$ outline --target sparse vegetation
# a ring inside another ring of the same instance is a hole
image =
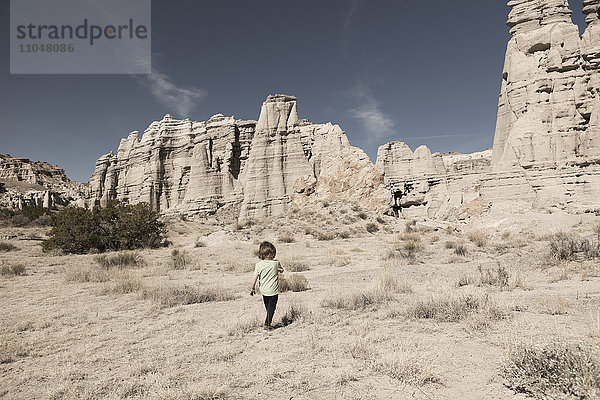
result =
[[[146,247],[155,247],[159,246],[165,232],[164,225],[159,219],[158,213],[152,210],[148,204],[144,203],[130,205],[116,201],[112,201],[104,208],[95,208],[91,210],[74,207],[69,207],[52,215],[51,222],[52,228],[49,234],[49,239],[43,242],[44,250],[60,249],[66,253],[82,254],[94,250],[100,252],[108,250],[131,250]]]
[[[296,302],[292,302],[289,306],[284,312],[281,318],[281,325],[284,327],[289,325],[301,319],[307,312],[306,307]]]
[[[24,206],[21,210],[16,210],[5,208],[0,208],[0,224],[5,226],[20,227],[26,227],[45,226],[49,224],[51,212],[49,209],[33,206]]]
[[[486,296],[482,297],[478,297],[471,295],[454,296],[429,298],[425,300],[418,300],[407,310],[407,316],[419,319],[434,319],[441,322],[457,322],[474,313],[483,310],[493,319],[501,319],[505,317],[506,313]]]
[[[366,220],[368,217],[368,215],[364,212],[360,212],[356,215],[361,219]]]
[[[232,300],[236,297],[221,288],[212,286],[199,286],[195,287],[189,286],[178,286],[160,285],[162,286],[143,287],[141,291],[141,297],[152,301],[164,308],[168,308],[178,306],[217,301],[225,301]]]
[[[390,294],[380,290],[375,289],[369,291],[350,293],[352,294],[341,294],[325,299],[322,303],[322,307],[334,308],[348,310],[360,310],[368,308],[376,308],[380,305],[388,302],[391,298]]]
[[[10,243],[6,242],[0,242],[0,252],[6,252],[18,250],[18,248]]]
[[[564,342],[556,342],[537,345],[520,343],[513,345],[502,373],[507,387],[519,393],[523,393],[537,399],[596,399],[600,391],[600,359],[597,348],[581,344]]]
[[[555,259],[563,261],[575,260],[579,255],[587,259],[598,258],[600,257],[600,238],[582,238],[572,234],[558,233],[550,238],[549,249],[550,247],[550,256]]]
[[[138,267],[146,264],[139,252],[129,251],[125,251],[127,252],[122,252],[111,255],[100,255],[95,257],[95,261],[104,269],[117,268]]]
[[[299,292],[308,290],[308,280],[304,275],[295,273],[290,275],[287,277],[280,273],[279,276],[279,291],[282,292],[290,291],[295,292]]]
[[[468,253],[467,252],[466,246],[465,246],[462,244],[457,244],[454,249],[455,254],[459,256],[464,256]]]
[[[375,223],[368,223],[367,222],[366,227],[367,232],[371,233],[375,233],[375,232],[379,231],[379,226]]]
[[[481,285],[487,285],[503,287],[507,287],[509,283],[509,274],[506,269],[502,266],[498,266],[497,269],[483,268],[482,266],[478,266],[478,271],[480,275],[479,281]]]
[[[476,232],[472,232],[468,234],[468,239],[478,247],[485,247],[487,244],[488,240],[488,236],[483,232],[478,231]]]
[[[189,267],[192,262],[191,258],[185,250],[181,251],[177,249],[173,249],[171,253],[170,267],[175,270],[183,270]]]
[[[295,241],[295,239],[293,235],[289,233],[287,233],[279,236],[278,241],[282,243],[294,243]]]
[[[26,267],[24,264],[20,263],[3,263],[1,267],[0,268],[0,275],[5,276],[21,276],[26,274]]]

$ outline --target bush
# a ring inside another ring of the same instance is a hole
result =
[[[366,227],[367,232],[371,233],[375,233],[375,232],[379,231],[379,226],[375,223],[368,223],[367,222]]]
[[[357,214],[358,217],[364,220],[368,218],[368,216],[365,212],[361,212]]]
[[[566,261],[575,259],[578,254],[582,254],[587,258],[596,258],[600,257],[600,242],[590,239],[581,238],[574,236],[570,236],[565,233],[558,233],[552,237],[549,244],[551,257],[561,260]]]
[[[43,244],[43,250],[60,249],[67,253],[83,254],[93,250],[100,252],[108,250],[131,250],[144,247],[155,247],[159,246],[165,232],[164,224],[159,219],[159,214],[151,209],[149,205],[145,203],[130,205],[116,201],[112,201],[104,208],[95,208],[91,210],[72,207],[66,208],[60,212],[52,215],[50,237]]]
[[[299,292],[308,290],[308,281],[306,277],[304,275],[295,273],[291,274],[287,280],[289,289],[293,292]]]
[[[295,239],[293,235],[289,234],[281,234],[283,235],[279,236],[278,241],[282,243],[291,243],[295,242]]]
[[[103,255],[95,257],[95,261],[103,268],[108,270],[114,267],[121,268],[131,267],[135,267],[145,265],[145,262],[142,258],[139,253],[135,252],[123,252],[112,255]]]
[[[0,269],[0,274],[4,276],[20,276],[25,275],[26,268],[24,264],[18,263],[12,263],[10,264],[3,264],[1,268]]]
[[[600,359],[597,352],[594,352],[592,348],[579,344],[563,343],[553,343],[537,346],[520,344],[514,347],[509,354],[508,361],[503,370],[503,375],[506,381],[505,385],[517,392],[541,399],[596,399],[600,391]]]
[[[0,221],[9,226],[21,227],[30,226],[48,225],[49,221],[48,217],[53,213],[50,210],[45,208],[33,206],[25,206],[20,210],[16,210],[5,208],[0,208]]]
[[[178,270],[182,270],[186,268],[192,261],[188,255],[186,251],[179,251],[178,249],[174,249],[171,253],[171,260],[170,265],[173,269]]]
[[[460,256],[464,256],[467,254],[467,250],[465,246],[462,244],[457,244],[455,247],[455,254],[459,255]]]
[[[503,287],[507,287],[509,282],[509,274],[504,267],[500,266],[495,270],[486,268],[485,270],[482,266],[479,266],[478,269],[480,276],[480,285],[487,285]]]
[[[18,250],[18,248],[10,243],[4,242],[0,242],[0,252],[6,252]]]
[[[485,247],[487,243],[488,239],[487,235],[485,233],[481,232],[477,231],[479,232],[472,232],[468,234],[468,239],[478,247]]]

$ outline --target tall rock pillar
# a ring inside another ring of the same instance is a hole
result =
[[[582,54],[582,43],[577,26],[571,21],[567,0],[515,0],[507,2],[511,8],[507,24],[510,28],[511,38],[508,44],[502,78],[502,83],[492,161],[493,169],[508,169],[516,167],[551,166],[582,161],[593,149],[584,149],[584,137],[590,121],[598,72],[590,69],[584,65],[586,56]],[[598,46],[597,33],[592,27],[597,19],[598,0],[585,2],[588,13],[590,49]],[[596,53],[589,51],[591,61]]]

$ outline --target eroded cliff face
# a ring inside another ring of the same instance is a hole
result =
[[[515,0],[507,2],[511,9],[508,19],[511,37],[507,47],[493,150],[466,155],[433,155],[422,146],[413,152],[402,142],[393,142],[379,148],[377,165],[384,169],[386,186],[393,195],[395,212],[410,217],[429,217],[445,219],[458,219],[487,212],[512,213],[538,209],[560,209],[572,212],[585,212],[597,209],[597,199],[600,194],[600,45],[599,0],[585,0],[583,9],[588,26],[581,38],[578,28],[571,20],[571,11],[566,0]]]
[[[600,139],[596,122],[600,95],[600,36],[597,10],[599,1],[586,1],[584,11],[587,15],[588,28],[580,39],[578,27],[571,20],[571,11],[566,0],[515,0],[508,3],[512,7],[507,24],[510,28],[511,38],[508,44],[502,78],[502,84],[492,162],[494,170],[506,170],[516,167],[527,168],[596,162],[600,162]]]
[[[137,131],[122,140],[116,155],[110,153],[99,158],[90,181],[91,205],[104,206],[110,199],[118,199],[134,203],[146,202],[165,214],[212,214],[227,206],[239,211],[238,217],[242,220],[285,214],[295,195],[295,203],[300,204],[329,194],[327,187],[370,208],[383,208],[374,198],[390,197],[383,185],[381,174],[370,174],[374,167],[362,150],[350,146],[348,139],[339,126],[330,124],[314,124],[298,118],[297,102],[294,96],[277,95],[269,96],[262,106],[258,122],[236,120],[231,117],[215,116],[206,122],[176,121],[168,115],[160,121],[152,123],[139,140]],[[352,168],[341,169],[340,165],[361,169],[362,173],[351,178]],[[360,190],[348,182],[362,175]],[[377,195],[365,196],[366,190],[372,195],[377,190]]]
[[[236,120],[232,117],[216,115],[206,122],[193,122],[189,120],[176,120],[167,114],[162,120],[153,122],[139,139],[138,132],[132,132],[126,139],[122,139],[116,155],[112,153],[106,154],[97,160],[94,172],[90,180],[91,200],[89,205],[104,206],[109,200],[118,199],[132,203],[147,202],[157,210],[169,213],[185,213],[214,212],[220,207],[237,203],[244,197],[240,176],[247,160],[256,122]]]
[[[14,157],[0,154],[0,207],[19,209],[25,206],[34,206],[50,208],[67,205],[71,202],[84,205],[84,199],[87,195],[87,187],[68,178],[63,169],[45,162],[35,162],[25,158]]]

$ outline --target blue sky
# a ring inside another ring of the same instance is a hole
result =
[[[153,75],[9,75],[9,0],[0,0],[0,21],[4,27],[0,48],[3,54],[0,72],[0,152],[50,162],[64,168],[71,179],[88,182],[97,157],[117,148],[119,140],[135,129],[141,131],[168,112],[179,118],[206,120],[216,112],[242,119],[257,119],[262,101],[270,94],[283,93],[297,96],[300,117],[321,123],[334,122],[345,130],[353,145],[363,148],[374,162],[378,146],[392,140],[402,140],[414,149],[422,143],[439,152],[473,152],[492,147],[504,54],[509,36],[505,23],[509,9],[504,0],[416,1],[392,0],[152,0]],[[570,0],[574,21],[584,28],[581,0]]]

